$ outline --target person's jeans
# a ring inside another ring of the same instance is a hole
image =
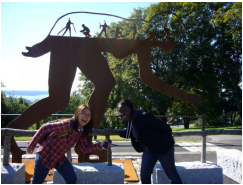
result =
[[[75,184],[77,180],[77,177],[75,172],[74,171],[73,167],[67,158],[66,159],[62,165],[60,167],[58,162],[54,168],[62,175],[67,184]],[[34,170],[33,178],[31,182],[31,184],[42,184],[44,181],[49,171],[49,169],[44,166],[40,160],[40,153],[37,153],[36,156]]]
[[[181,178],[180,177],[177,171],[175,166],[174,153],[174,147],[172,147],[172,148],[167,154],[163,155],[159,155],[151,152],[145,151],[143,152],[141,168],[141,180],[142,184],[151,184],[151,175],[153,171],[153,169],[157,161],[158,160],[159,160],[167,176],[171,181],[172,184],[182,184]]]

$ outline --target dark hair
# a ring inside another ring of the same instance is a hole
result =
[[[117,109],[118,109],[119,105],[124,105],[128,106],[133,112],[133,106],[132,102],[128,99],[124,99],[120,101],[117,105]]]
[[[71,120],[73,123],[73,128],[77,130],[78,130],[78,124],[79,126],[78,117],[80,113],[81,112],[85,109],[87,108],[88,109],[91,111],[91,116],[92,114],[92,109],[86,105],[84,104],[83,104],[79,106],[76,111],[74,117],[71,118]],[[83,133],[86,138],[90,133],[92,133],[93,118],[91,117],[90,121],[83,127],[83,130],[82,135]]]

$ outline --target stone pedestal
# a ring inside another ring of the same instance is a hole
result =
[[[176,163],[176,167],[177,171],[179,174],[183,183],[186,184],[223,184],[223,177],[222,168],[219,166],[213,163],[209,162],[205,163],[197,162],[182,162],[180,163]],[[164,171],[164,170],[160,163],[156,163],[153,173],[152,179],[153,178],[152,182],[155,184],[169,184],[171,183]]]
[[[124,169],[122,164],[117,163],[113,163],[112,166],[108,166],[107,163],[91,163],[85,162],[87,163],[73,163],[74,170],[77,176],[77,184],[124,184]],[[56,184],[65,184],[65,182],[62,176],[55,170],[54,169],[53,183]]]
[[[21,163],[9,163],[9,165],[3,165],[3,163],[1,163],[1,184],[25,184],[25,165]]]
[[[226,149],[224,150],[218,150],[217,153],[217,164],[222,167],[223,171],[223,174],[237,182],[241,184],[242,184],[242,152],[238,150],[232,149]]]

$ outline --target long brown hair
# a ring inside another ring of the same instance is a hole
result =
[[[75,113],[74,117],[71,118],[72,123],[73,122],[72,124],[74,129],[78,130],[78,124],[79,126],[78,117],[80,113],[81,112],[85,109],[89,109],[91,112],[91,116],[92,114],[92,109],[86,105],[85,104],[81,104],[77,109]],[[90,121],[83,127],[83,130],[82,135],[83,133],[86,138],[90,133],[92,133],[93,118],[91,117]]]

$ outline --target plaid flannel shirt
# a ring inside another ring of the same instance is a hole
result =
[[[43,125],[37,132],[33,137],[28,145],[28,147],[29,147],[34,150],[35,147],[40,140],[44,136],[48,133],[51,133],[47,139],[46,141],[44,141],[38,149],[36,153],[41,153],[41,155],[40,159],[43,165],[50,169],[53,168],[59,161],[59,165],[63,164],[63,163],[66,158],[65,153],[78,142],[79,142],[79,146],[82,152],[87,153],[93,151],[97,151],[102,149],[101,144],[102,143],[97,143],[92,145],[88,145],[87,139],[83,136],[82,136],[81,132],[74,130],[72,132],[69,136],[59,137],[54,138],[52,139],[48,139],[50,137],[54,135],[59,132],[63,132],[69,129],[70,127],[70,121],[68,120],[58,122],[54,123],[48,123]],[[50,147],[49,149],[49,144],[51,141]]]

